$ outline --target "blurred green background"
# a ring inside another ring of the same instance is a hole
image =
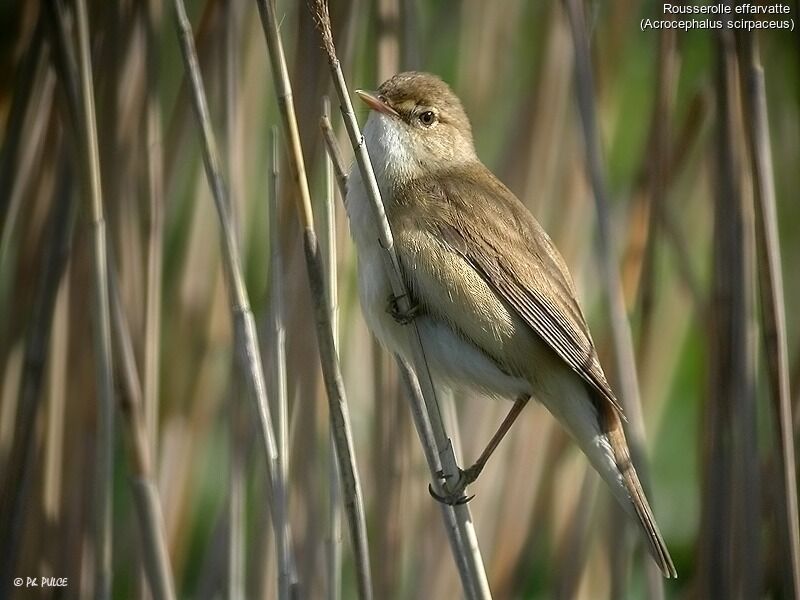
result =
[[[640,18],[661,16],[658,2],[587,2],[598,117],[611,201],[613,240],[636,351],[653,508],[680,576],[664,584],[663,597],[750,597],[791,598],[794,593],[773,391],[766,358],[758,286],[763,267],[755,242],[758,205],[753,189],[745,82],[748,44],[757,36],[764,73],[785,303],[789,369],[795,416],[800,382],[800,277],[800,35],[787,30],[740,35],[723,51],[716,31],[640,31]],[[202,165],[199,130],[190,106],[171,2],[89,2],[90,39],[109,256],[143,394],[133,409],[144,424],[176,591],[179,598],[275,597],[277,572],[265,490],[265,467],[256,432],[253,407],[233,368],[233,329],[221,267],[217,216]],[[0,535],[19,527],[18,543],[4,542],[4,575],[69,577],[62,598],[84,598],[93,592],[92,494],[97,428],[96,356],[92,344],[91,226],[82,182],[78,134],[70,121],[53,30],[43,2],[0,2],[0,213],[2,233],[0,264]],[[350,88],[374,88],[398,70],[430,70],[451,84],[471,118],[479,157],[530,207],[566,258],[611,384],[614,360],[596,244],[597,219],[575,99],[572,36],[560,2],[501,1],[341,0],[331,6],[335,41]],[[328,409],[321,378],[292,180],[282,156],[277,215],[268,213],[271,131],[279,122],[268,57],[255,2],[191,0],[187,4],[231,200],[269,386],[272,382],[269,312],[276,291],[270,288],[270,222],[274,219],[284,254],[289,420],[289,509],[301,598],[335,597],[327,567],[330,544]],[[623,534],[605,488],[587,470],[586,461],[543,408],[529,406],[479,480],[471,508],[495,598],[646,598],[658,589],[633,533]],[[458,598],[461,589],[436,505],[425,490],[429,477],[395,367],[367,332],[357,301],[354,252],[338,193],[335,222],[340,352],[367,515],[375,598]],[[323,95],[332,93],[326,60],[306,2],[276,2],[318,221],[325,193],[324,153],[318,126]],[[147,597],[141,531],[131,494],[130,421],[118,412],[113,491],[113,597]],[[475,458],[509,407],[478,397],[447,397],[444,410],[464,464]],[[726,398],[719,390],[732,356],[745,356],[754,369],[749,388]],[[355,597],[355,580],[346,523],[341,523],[341,598]],[[723,335],[738,295],[749,300],[742,348]],[[724,230],[739,211],[745,216],[741,243],[724,245]],[[0,580],[0,596],[50,598],[43,590],[16,589]],[[737,162],[726,172],[720,132],[727,129]],[[115,341],[116,396],[129,396]],[[334,125],[348,164],[352,155],[334,103]],[[719,179],[733,175],[741,187],[738,197],[726,195]],[[68,34],[74,44],[74,4],[63,2]],[[755,527],[758,546],[742,547],[745,533]],[[17,449],[22,430],[32,432],[27,451]],[[9,508],[24,488],[22,513]],[[33,332],[44,330],[44,346],[32,344]],[[733,120],[723,118],[725,101],[733,103]],[[720,71],[733,63],[726,90]],[[740,260],[753,263],[739,282]],[[711,473],[721,474],[723,487],[712,485]]]

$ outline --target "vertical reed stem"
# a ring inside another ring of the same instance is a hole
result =
[[[279,466],[284,480],[288,482],[288,420],[285,333],[284,318],[284,301],[283,260],[279,232],[279,168],[280,160],[277,128],[272,126],[270,138],[269,195],[270,284],[272,309],[271,313],[272,375],[271,393],[276,411]],[[282,528],[276,532],[278,548],[278,578],[279,598],[289,598],[292,581],[292,565],[290,564],[288,526],[288,504],[286,492],[278,501]]]
[[[794,440],[792,430],[792,412],[790,391],[784,291],[778,230],[776,204],[764,77],[764,71],[759,57],[758,38],[754,33],[740,36],[746,47],[740,70],[745,95],[746,125],[749,144],[756,205],[756,236],[762,319],[762,333],[765,350],[768,376],[778,438],[784,518],[778,522],[785,522],[785,568],[790,574],[791,589],[787,590],[787,597],[800,597],[800,541]]]
[[[757,596],[761,578],[759,463],[756,424],[756,365],[754,309],[754,217],[747,193],[747,172],[743,168],[742,116],[737,87],[737,62],[731,29],[724,29],[716,33],[716,79],[717,119],[715,145],[715,164],[713,270],[709,346],[709,387],[704,426],[705,476],[702,494],[700,547],[698,553],[698,595],[703,596],[751,598]]]
[[[409,310],[409,298],[401,274],[399,263],[393,248],[393,239],[365,143],[357,123],[341,68],[333,42],[327,2],[323,0],[316,0],[314,10],[328,59],[334,85],[339,99],[341,112],[378,224],[377,234],[385,251],[386,268],[393,294],[398,300],[398,307],[400,311]],[[452,476],[442,481],[436,474],[440,469],[432,465],[431,472],[435,485],[443,487],[446,494],[450,491],[448,486],[457,484],[460,471],[451,441],[444,428],[441,413],[416,323],[411,322],[411,344],[415,368],[426,409],[416,406],[413,412],[415,419],[422,419],[416,423],[417,432],[432,431],[436,449],[431,449],[441,463],[441,471]],[[468,565],[468,571],[460,572],[465,593],[470,598],[489,598],[491,595],[470,512],[465,503],[453,507],[460,535],[452,541],[460,541],[459,552],[464,556],[455,558],[457,563]],[[429,437],[420,435],[423,444],[430,441]],[[420,397],[412,394],[409,401],[413,402]]]
[[[615,372],[623,407],[631,425],[628,437],[631,452],[645,490],[649,489],[648,469],[643,459],[644,424],[631,331],[626,312],[618,268],[614,255],[613,234],[609,212],[609,204],[601,142],[596,121],[593,79],[587,30],[582,0],[565,0],[575,51],[575,78],[578,105],[583,129],[586,157],[586,166],[594,195],[597,218],[598,242],[603,285],[613,343]],[[652,595],[663,595],[663,585],[655,564],[647,561],[648,579]]]
[[[168,554],[161,505],[153,475],[153,462],[146,422],[143,416],[143,395],[135,359],[130,330],[124,314],[115,272],[113,267],[110,272],[110,297],[114,336],[118,361],[117,370],[122,376],[119,404],[123,426],[127,439],[127,449],[132,471],[130,482],[141,538],[141,553],[150,590],[153,600],[171,600],[175,598],[173,577]]]
[[[341,492],[340,492],[335,440],[331,430],[329,442],[328,487],[329,491],[328,554],[328,600],[338,600],[341,595],[341,574],[342,552],[341,527]],[[332,160],[326,152],[324,161],[325,189],[321,229],[324,233],[322,253],[327,277],[327,291],[331,309],[331,323],[335,343],[338,350],[338,301],[335,224],[334,179]],[[330,120],[330,102],[326,95],[323,99],[322,120]]]
[[[91,63],[88,17],[85,0],[76,0],[76,11],[78,54],[78,70],[80,82],[81,117],[83,129],[82,144],[85,188],[91,216],[94,293],[93,330],[96,364],[98,415],[97,425],[94,520],[93,529],[95,560],[95,598],[105,599],[111,596],[112,507],[114,432],[114,386],[112,369],[110,316],[106,232],[103,209]]]
[[[2,494],[0,498],[0,540],[3,550],[3,559],[0,563],[0,597],[11,596],[11,581],[14,576],[26,522],[25,514],[31,503],[31,494],[36,466],[39,462],[39,451],[35,431],[43,394],[44,373],[58,288],[65,274],[72,241],[76,209],[72,189],[72,175],[69,163],[64,163],[58,176],[57,183],[48,218],[47,245],[42,253],[31,316],[31,325],[26,336],[21,380],[19,388],[18,410],[15,420],[15,433],[3,480]]]
[[[289,152],[289,162],[298,193],[296,206],[304,234],[306,269],[315,310],[317,339],[327,393],[341,476],[344,507],[347,513],[356,566],[357,584],[360,598],[366,600],[372,598],[372,586],[363,498],[356,463],[349,416],[331,322],[331,312],[325,287],[323,265],[319,252],[313,221],[310,196],[295,114],[291,88],[282,44],[278,30],[274,4],[269,0],[256,0],[269,52],[275,89]]]
[[[190,26],[182,0],[174,0],[174,10],[177,32],[186,71],[190,79],[193,105],[200,130],[205,170],[215,203],[220,225],[223,264],[234,326],[234,338],[241,372],[246,376],[249,394],[255,403],[258,419],[258,429],[266,460],[270,507],[277,542],[286,524],[282,519],[278,507],[287,487],[280,468],[275,437],[268,405],[255,323],[251,309],[244,281],[236,234],[231,219],[227,193],[220,166],[216,144],[211,126],[205,94]]]
[[[146,156],[149,206],[147,244],[147,275],[145,307],[144,358],[143,381],[143,413],[151,454],[155,462],[157,455],[159,390],[160,370],[161,305],[163,262],[163,159],[161,113],[159,98],[159,47],[162,17],[161,0],[147,0],[146,13],[146,56],[147,80],[146,103]]]

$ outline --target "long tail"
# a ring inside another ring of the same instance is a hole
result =
[[[638,521],[647,540],[650,552],[665,577],[670,578],[677,577],[676,571],[641,485],[631,459],[621,420],[615,408],[608,402],[595,400],[581,382],[561,377],[558,381],[562,387],[554,388],[554,393],[541,393],[537,397],[564,426],[605,481],[616,499],[631,517]]]
[[[617,467],[620,472],[634,510],[648,542],[650,553],[666,578],[676,578],[677,574],[673,562],[656,522],[633,464],[620,417],[612,406],[608,406],[601,409],[603,413],[601,417],[602,427],[611,447]]]

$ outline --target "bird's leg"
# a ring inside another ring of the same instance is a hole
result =
[[[397,297],[393,294],[389,296],[387,303],[387,311],[393,318],[396,322],[402,325],[407,325],[416,317],[419,312],[419,305],[415,304],[409,299],[409,308],[406,310],[401,310],[398,303],[401,298],[409,296],[405,294]]]
[[[468,485],[476,481],[489,459],[509,430],[529,400],[530,395],[521,395],[516,400],[506,416],[475,463],[465,470],[459,469],[459,479],[452,490],[444,496],[437,494],[429,485],[429,491],[436,500],[450,505],[463,504],[470,500],[475,496],[466,497],[463,492]],[[452,475],[447,475],[440,471],[437,475],[447,480]]]

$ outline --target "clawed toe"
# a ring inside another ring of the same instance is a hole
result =
[[[406,310],[401,310],[398,304],[398,301],[407,295],[397,296],[391,295],[388,300],[387,305],[387,311],[398,324],[405,325],[409,324],[416,317],[419,312],[419,305],[413,304]]]
[[[442,495],[438,494],[433,488],[430,483],[427,487],[432,498],[441,503],[453,506],[463,505],[471,501],[476,496],[472,495],[467,497],[463,493],[463,489],[459,490],[455,493]]]
[[[466,471],[459,469],[458,479],[452,490],[443,495],[436,492],[431,484],[428,485],[430,495],[436,500],[442,503],[452,506],[462,505],[467,503],[473,499],[474,495],[467,497],[464,493],[466,487],[476,479],[479,471],[472,467]],[[447,481],[455,476],[454,474],[448,474],[441,470],[435,473],[436,477],[442,480]]]

